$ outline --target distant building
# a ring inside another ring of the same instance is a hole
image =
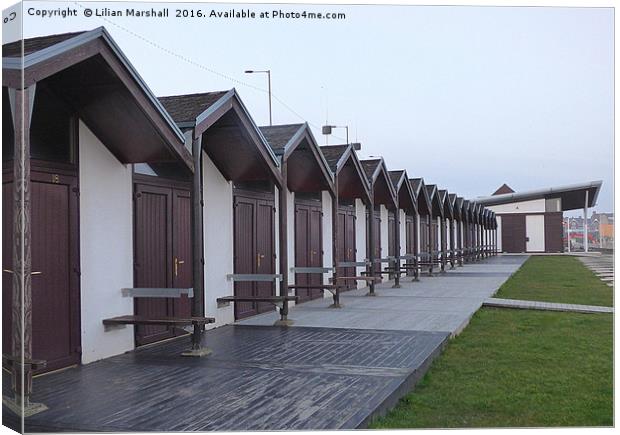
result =
[[[586,216],[588,207],[595,206],[602,182],[597,181],[565,186],[556,187],[520,192],[516,192],[506,184],[498,188],[492,196],[478,198],[474,200],[496,213],[498,227],[498,249],[502,252],[516,253],[525,252],[562,252],[564,248],[563,237],[564,233],[563,212],[568,210],[583,209]],[[588,244],[584,243],[584,249],[588,250]],[[586,241],[588,239],[586,227]]]

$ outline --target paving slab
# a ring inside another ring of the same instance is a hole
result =
[[[523,263],[528,256],[502,256],[492,257],[481,262],[473,263],[429,277],[423,276],[416,282],[407,277],[401,281],[401,288],[394,289],[391,282],[376,285],[376,297],[367,296],[367,288],[341,293],[342,309],[329,308],[331,298],[323,298],[297,305],[290,310],[288,317],[294,321],[293,326],[304,327],[317,327],[447,332],[453,335],[459,333],[473,315],[481,306],[485,299],[493,295],[499,288]],[[277,312],[270,312],[237,322],[244,325],[271,325],[278,319]]]
[[[525,309],[552,311],[559,311],[585,313],[613,313],[614,311],[613,307],[597,306],[577,304],[553,303],[549,302],[495,298],[489,298],[485,300],[483,305],[487,307]]]

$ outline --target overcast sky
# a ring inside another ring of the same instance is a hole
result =
[[[272,69],[274,124],[309,121],[320,144],[326,143],[319,127],[326,122],[349,126],[351,139],[362,143],[361,156],[383,156],[389,169],[406,169],[411,177],[420,177],[467,198],[488,195],[504,182],[517,191],[602,179],[604,185],[596,208],[601,211],[613,211],[613,12],[611,8],[471,7],[275,5],[189,4],[184,6],[209,12],[246,8],[258,13],[275,9],[317,12],[345,12],[345,20],[309,20],[174,18],[174,9],[184,5],[169,4],[172,17],[165,19],[83,17],[84,8],[163,8],[166,4],[134,3],[108,3],[70,2],[25,2],[25,8],[78,8],[78,18],[51,18],[25,17],[24,32],[26,37],[105,26],[157,96],[237,88],[259,126],[268,123],[267,94],[251,86],[266,89],[266,75],[243,75],[245,69]],[[278,99],[285,102],[295,113],[283,106]],[[344,139],[344,129],[335,133]],[[248,84],[234,82],[223,75]],[[332,137],[330,143],[343,142]]]

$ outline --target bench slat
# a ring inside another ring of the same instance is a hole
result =
[[[203,325],[216,322],[214,318],[206,317],[190,317],[184,318],[163,316],[161,317],[152,317],[133,315],[125,315],[102,320],[104,325],[158,325],[179,326],[196,324]]]
[[[226,279],[230,281],[241,282],[246,282],[273,281],[277,280],[282,279],[282,274],[228,274]]]
[[[123,297],[145,298],[147,297],[180,298],[184,293],[189,298],[193,298],[193,288],[123,288],[121,290]]]

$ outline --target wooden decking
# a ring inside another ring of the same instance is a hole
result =
[[[448,338],[448,334],[436,332],[366,331],[347,329],[226,326],[206,333],[208,344],[214,351],[208,358],[184,358],[178,355],[188,346],[187,338],[111,358],[62,372],[35,378],[33,401],[44,403],[49,409],[26,420],[26,431],[129,431],[286,430],[331,429],[364,427],[372,417],[387,410],[422,374]],[[3,424],[16,425],[18,420],[4,408]],[[3,377],[4,395],[10,390],[10,376],[5,373]]]

